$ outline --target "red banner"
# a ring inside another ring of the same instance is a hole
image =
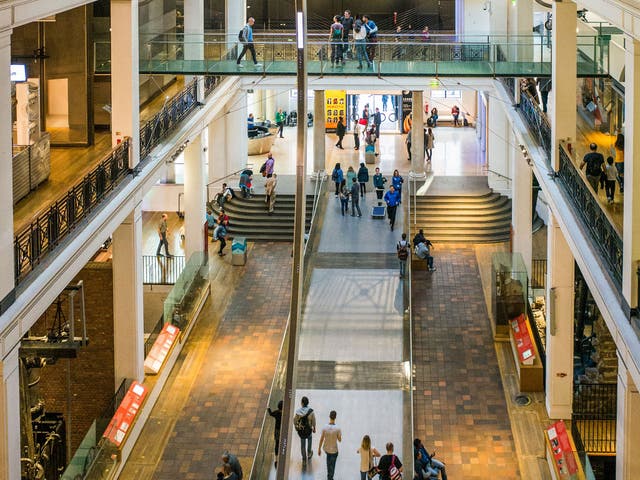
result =
[[[548,427],[546,432],[550,442],[552,454],[554,458],[554,462],[561,477],[575,475],[578,471],[578,467],[566,427],[564,421],[560,420]]]
[[[121,445],[129,429],[133,423],[147,395],[148,391],[146,387],[138,382],[134,381],[125,395],[103,435],[106,438],[118,447]]]
[[[166,359],[180,331],[181,330],[177,327],[167,322],[162,329],[152,347],[144,362],[144,368],[145,374],[157,374],[160,370]]]
[[[511,321],[511,325],[513,332],[516,345],[521,363],[526,364],[531,364],[535,357],[532,338],[528,327],[526,318],[523,313]]]

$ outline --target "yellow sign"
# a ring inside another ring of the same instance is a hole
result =
[[[328,130],[335,130],[338,122],[339,117],[342,117],[346,124],[346,90],[325,90],[325,128]]]

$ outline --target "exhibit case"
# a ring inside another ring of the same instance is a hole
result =
[[[496,252],[492,256],[492,313],[494,336],[498,337],[509,336],[510,321],[526,312],[525,304],[528,292],[528,275],[521,253]]]

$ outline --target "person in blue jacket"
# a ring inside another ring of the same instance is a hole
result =
[[[399,201],[401,204],[402,185],[404,181],[398,170],[396,169],[393,173],[392,180],[392,184],[394,188],[397,191],[398,195]]]
[[[363,15],[362,18],[363,27],[365,28],[366,32],[367,45],[366,50],[368,56],[369,62],[373,62],[375,56],[375,52],[377,40],[378,27],[369,17],[368,15]]]
[[[396,191],[393,185],[391,185],[386,193],[385,192],[384,199],[387,205],[387,212],[391,231],[393,231],[395,222],[396,214],[397,207],[400,202],[400,192]]]
[[[336,163],[331,176],[332,181],[335,183],[335,196],[338,197],[340,191],[341,185],[344,179],[344,175],[340,165],[340,163]]]

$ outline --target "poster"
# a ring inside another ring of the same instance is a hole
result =
[[[521,363],[528,365],[532,364],[535,357],[533,345],[527,324],[526,318],[523,313],[511,321],[511,325],[513,332],[516,345]]]
[[[401,133],[408,133],[411,128],[411,120],[409,117],[412,111],[412,91],[402,91],[402,114]]]
[[[159,334],[144,362],[144,366],[145,374],[158,374],[168,355],[180,331],[179,328],[167,322]]]
[[[128,431],[134,422],[137,415],[147,395],[148,391],[146,387],[134,380],[117,409],[103,435],[107,439],[112,442],[115,446],[120,447],[125,438]]]
[[[556,422],[547,428],[547,434],[552,453],[557,470],[561,478],[568,478],[573,476],[578,473],[578,467],[566,427],[564,422],[561,420]]]
[[[346,90],[325,90],[325,128],[327,132],[335,132],[339,117],[346,118]]]

